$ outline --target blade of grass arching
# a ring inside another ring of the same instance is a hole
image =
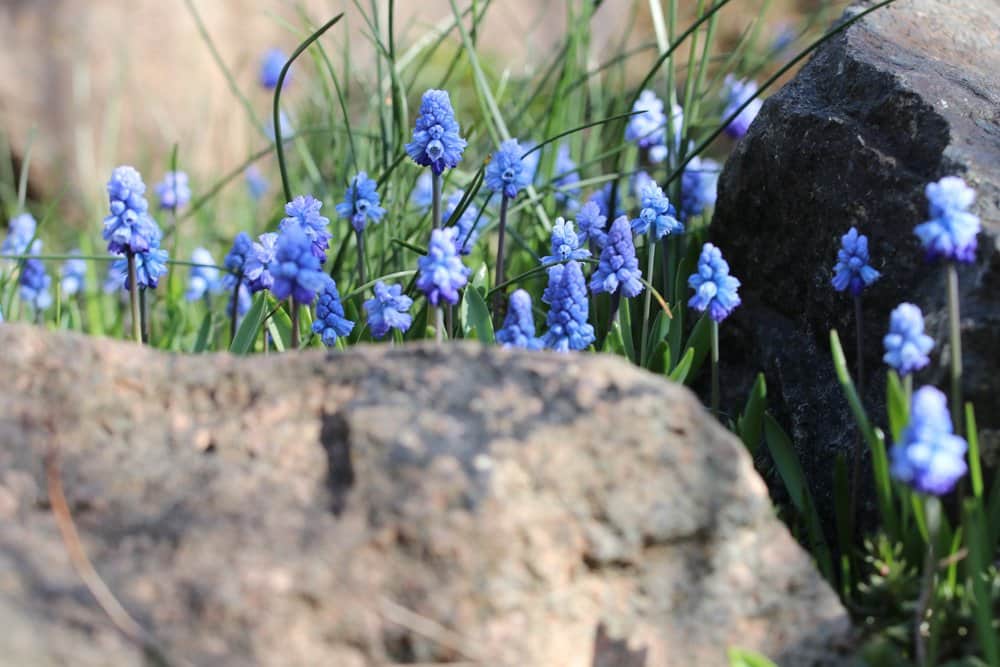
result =
[[[477,339],[484,344],[493,344],[495,340],[491,314],[482,295],[477,288],[470,288],[465,289],[463,299],[467,302],[469,321]]]
[[[33,126],[28,134],[28,138],[26,144],[19,177],[17,197],[17,211],[24,211],[27,193],[27,186],[36,130]]]
[[[706,314],[701,316],[694,326],[687,340],[686,347],[694,349],[695,353],[690,372],[689,379],[696,377],[709,353],[711,345],[711,320]]]
[[[665,317],[664,312],[659,312],[654,319],[651,328],[646,351],[644,355],[648,362],[653,363],[653,356],[656,350],[661,343],[665,344],[665,339],[673,323],[673,319]],[[649,363],[646,368],[650,368]]]
[[[275,89],[273,107],[273,118],[275,139],[274,144],[277,154],[283,190],[287,201],[292,201],[292,194],[288,176],[285,158],[280,119],[280,95],[290,67],[298,56],[314,42],[343,18],[344,14],[340,13],[315,31],[298,46],[281,69]]]
[[[676,365],[667,375],[668,379],[679,384],[685,384],[688,378],[691,377],[691,369],[695,356],[695,349],[689,347],[685,352]]]
[[[629,112],[618,114],[598,120],[586,123],[558,133],[544,140],[531,148],[522,155],[522,160],[529,155],[544,148],[544,147],[565,137],[596,126],[601,126],[617,120],[641,114],[646,112],[645,111]]]
[[[808,487],[803,470],[789,438],[775,419],[765,412],[764,419],[765,441],[780,476],[799,515],[804,522],[810,545],[810,550],[821,572],[828,581],[834,581],[831,556],[825,541],[822,526]]]
[[[756,455],[763,432],[763,415],[766,408],[766,382],[763,373],[758,373],[750,392],[739,423],[738,433],[741,439],[751,455]]]
[[[232,93],[239,101],[254,126],[264,138],[268,138],[268,133],[261,120],[257,115],[249,98],[242,92],[231,71],[220,54],[192,0],[185,0],[185,4],[195,22],[200,36],[209,50],[212,57],[222,72]],[[277,119],[275,123],[277,133]]]
[[[967,498],[964,503],[965,529],[968,552],[968,575],[972,585],[972,599],[977,639],[987,663],[991,665],[1000,665],[1000,645],[996,631],[993,627],[993,598],[989,581],[985,576],[987,569],[993,558],[993,546],[990,542],[981,503],[976,498]]]
[[[886,404],[890,434],[893,442],[899,442],[902,432],[909,420],[909,405],[905,390],[896,371],[889,371],[887,378],[887,400]]]
[[[619,310],[618,325],[620,329],[625,356],[632,363],[637,363],[631,320],[631,311],[629,302],[625,299],[626,302],[621,304]]]
[[[213,314],[210,309],[205,314],[202,320],[195,343],[192,350],[193,354],[199,354],[204,352],[208,346],[210,334],[211,334],[213,322]]]
[[[971,483],[974,496],[978,501],[982,502],[984,489],[977,429],[973,406],[971,402],[965,402],[965,417],[968,448],[968,465]]]
[[[252,306],[245,315],[230,346],[230,352],[239,355],[244,355],[251,352],[267,312],[267,305],[265,293],[261,292],[254,296]]]

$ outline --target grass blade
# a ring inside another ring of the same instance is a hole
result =
[[[265,293],[258,293],[254,298],[251,307],[244,317],[230,346],[230,352],[239,355],[246,355],[251,351],[265,317],[267,306]]]

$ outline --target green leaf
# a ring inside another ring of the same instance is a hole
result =
[[[694,350],[694,356],[691,363],[691,367],[686,377],[687,380],[694,380],[709,354],[711,346],[711,320],[707,315],[703,315],[694,326],[687,341],[686,347]]]
[[[675,368],[668,374],[668,378],[672,381],[682,384],[688,379],[692,364],[696,354],[694,348],[688,348]]]
[[[851,554],[853,550],[854,518],[851,512],[850,486],[848,479],[848,467],[844,454],[840,452],[835,459],[834,474],[834,496],[835,518],[838,546],[841,557],[841,579],[842,589],[845,599],[853,588],[851,577]]]
[[[633,363],[636,363],[636,357],[634,343],[632,334],[630,304],[628,300],[624,299],[621,305],[618,318],[620,326],[621,336],[625,357]]]
[[[727,652],[730,667],[777,667],[775,663],[758,653],[745,649],[729,648]]]
[[[887,385],[887,408],[890,430],[893,442],[898,442],[909,419],[909,401],[902,383],[896,371],[889,371]]]
[[[617,319],[612,325],[603,343],[602,352],[614,354],[620,356],[627,356],[620,323]]]
[[[485,344],[493,344],[495,339],[493,326],[489,310],[482,295],[478,289],[473,288],[465,289],[464,298],[468,303],[468,316],[470,320],[471,328],[475,331],[477,339]]]
[[[192,353],[198,354],[203,353],[207,348],[212,330],[213,319],[213,315],[212,311],[208,311],[203,318]]]
[[[763,432],[763,414],[766,407],[766,381],[762,373],[757,376],[748,398],[744,410],[739,421],[739,434],[745,446],[752,455],[756,454]]]
[[[251,351],[266,314],[267,304],[265,293],[261,292],[255,296],[251,307],[244,317],[230,346],[230,352],[239,355],[246,355]]]
[[[973,610],[976,628],[976,635],[984,656],[990,665],[1000,665],[1000,649],[996,632],[993,628],[992,607],[993,603],[989,583],[984,576],[993,554],[987,535],[988,531],[984,521],[981,502],[974,498],[967,498],[964,503],[965,532],[968,551],[968,567],[972,585]]]
[[[670,329],[672,321],[671,318],[666,317],[664,312],[660,309],[656,314],[651,327],[650,336],[647,342],[647,348],[645,351],[645,357],[647,360],[647,368],[655,373],[666,371],[658,370],[655,367],[662,363],[663,359],[659,351],[661,344],[665,344],[665,339]]]
[[[973,406],[971,402],[967,402],[965,406],[965,413],[966,429],[968,445],[968,463],[972,488],[974,496],[981,501],[983,496],[983,491],[984,487],[981,466],[980,454],[977,429]]]
[[[272,336],[272,340],[276,348],[280,353],[291,348],[291,320],[287,311],[275,302],[271,316],[267,321],[267,327]]]
[[[774,418],[765,412],[764,419],[765,440],[777,470],[795,507],[804,522],[810,544],[810,550],[817,561],[817,565],[829,582],[833,580],[833,573],[831,557],[823,535],[822,525],[806,482],[805,476],[790,439]]]
[[[670,351],[669,344],[662,339],[656,346],[651,355],[649,361],[649,370],[654,373],[662,375],[666,375],[671,364]]]

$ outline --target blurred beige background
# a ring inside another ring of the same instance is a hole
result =
[[[157,179],[168,166],[171,147],[180,144],[181,165],[205,182],[233,168],[266,142],[254,128],[205,44],[185,0],[0,0],[0,128],[13,146],[14,158],[23,158],[31,131],[35,130],[31,164],[33,192],[46,195],[65,193],[68,202],[96,202],[103,198],[103,184],[112,166],[126,162],[155,171],[146,180]],[[349,37],[358,77],[366,78],[365,65],[373,63],[372,47],[364,35],[365,24],[351,2],[340,0],[193,0],[222,58],[261,119],[269,118],[270,95],[257,85],[259,57],[273,45],[289,53],[306,34],[300,9],[317,25],[343,10],[347,20],[324,37],[324,44],[334,54]],[[516,74],[544,65],[564,32],[566,0],[494,0],[481,35],[481,49],[500,58]],[[618,44],[635,8],[638,28],[626,37],[634,43],[653,39],[647,1],[606,0],[595,17],[592,50],[597,63],[613,52],[608,44]],[[448,0],[397,0],[397,34],[403,49],[451,13]],[[746,28],[763,0],[735,0],[741,7],[724,15],[720,33],[731,41]],[[771,29],[782,12],[797,4],[795,0],[778,0],[779,11],[771,13]],[[288,90],[290,100],[303,91],[300,85]],[[384,20],[388,0],[377,0]],[[681,3],[691,11],[694,1]]]

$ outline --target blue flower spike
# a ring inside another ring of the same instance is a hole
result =
[[[831,282],[835,290],[842,291],[849,290],[853,296],[859,296],[863,291],[880,277],[880,273],[870,265],[870,261],[867,236],[858,233],[857,228],[853,227],[842,236],[837,261],[834,267],[834,276]]]

